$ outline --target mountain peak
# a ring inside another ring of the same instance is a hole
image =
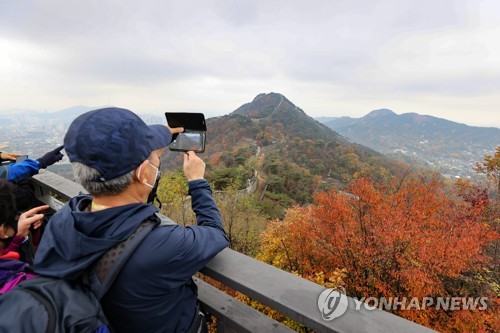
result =
[[[393,115],[397,115],[396,113],[388,109],[378,109],[372,111],[363,117],[364,118],[370,118],[383,117]]]
[[[254,98],[252,102],[244,104],[230,114],[235,115],[241,115],[256,119],[268,117],[277,112],[285,110],[291,110],[296,111],[305,115],[303,111],[297,107],[284,96],[281,94],[272,92],[270,93],[262,93],[258,95]]]
[[[253,100],[252,102],[259,101],[257,100],[264,99],[275,99],[280,100],[285,98],[286,97],[281,94],[272,92],[268,93],[261,93],[256,96]]]
[[[246,120],[240,120],[253,123],[258,131],[264,130],[268,132],[274,127],[276,130],[276,137],[282,138],[286,137],[299,136],[305,139],[330,138],[338,135],[327,127],[310,117],[302,110],[281,94],[272,92],[270,93],[263,93],[256,96],[252,101],[241,106],[230,114],[229,117],[239,116],[243,116],[247,118]]]

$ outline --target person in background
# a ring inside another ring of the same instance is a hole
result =
[[[0,165],[0,180],[5,180],[11,183],[9,192],[13,194],[15,199],[15,206],[17,210],[23,212],[32,209],[39,204],[35,196],[33,185],[30,181],[30,177],[38,173],[40,169],[43,169],[59,161],[63,158],[62,150],[65,146],[60,146],[55,149],[46,153],[41,157],[36,160],[28,159],[18,162]],[[32,248],[25,244],[19,252],[24,260],[31,263],[33,258]],[[32,229],[32,245],[37,246],[44,228]],[[10,153],[2,152],[0,156],[2,160],[14,161],[23,154],[15,153]],[[12,244],[17,244],[21,239],[16,237]],[[12,240],[9,236],[6,240]]]
[[[4,165],[0,165],[0,179],[5,179],[11,182],[18,182],[26,179],[38,173],[40,169],[44,169],[53,164],[61,160],[64,155],[60,152],[65,146],[60,146],[44,155],[36,160],[33,160],[28,158],[23,161]],[[2,152],[2,159],[14,161],[20,154]]]
[[[14,196],[14,189],[15,185],[4,180],[0,180],[0,295],[12,289],[19,283],[35,276],[30,270],[30,262],[21,257],[19,250],[20,244],[26,243],[31,232],[39,229],[42,224],[43,216],[40,212],[48,208],[48,206],[39,206],[20,214],[19,219]]]
[[[19,153],[1,152],[0,153],[0,163],[7,161],[15,162],[18,156],[19,157],[23,155],[24,154]]]
[[[11,190],[13,191],[16,199],[16,205],[18,210],[23,211],[33,208],[33,204],[36,200],[34,192],[34,189],[28,178],[26,179],[16,181]],[[24,156],[20,153],[0,152],[0,162],[16,162],[17,157]],[[0,179],[5,179],[5,176],[8,175],[8,169],[6,164],[2,170],[1,165],[0,166],[0,172],[3,172],[3,177],[0,175]],[[2,149],[8,146],[0,144],[0,148]],[[13,165],[9,167],[12,169]]]
[[[135,114],[129,110],[117,108],[107,108],[88,112],[76,118],[69,127],[64,140],[65,150],[72,164],[75,178],[91,195],[78,195],[52,216],[45,230],[34,259],[34,271],[39,275],[71,279],[77,278],[111,248],[123,242],[141,226],[152,219],[158,221],[158,208],[147,200],[156,183],[161,155],[165,147],[171,143],[173,134],[182,132],[183,128],[169,128],[164,125],[147,125]],[[206,323],[197,299],[197,288],[192,276],[228,245],[220,213],[213,198],[210,186],[204,178],[205,164],[193,151],[184,154],[184,170],[192,200],[192,209],[196,215],[197,225],[186,227],[167,221],[150,232],[131,255],[112,286],[101,301],[105,313],[110,322],[114,332],[160,333],[165,332],[206,332]]]
[[[20,214],[17,219],[18,212],[15,199],[15,192],[14,185],[4,180],[0,180],[0,258],[5,257],[19,259],[18,249],[21,244],[27,241],[31,230],[36,230],[41,226],[44,216],[40,212],[50,208],[47,205],[39,206]]]
[[[59,161],[63,158],[62,150],[65,146],[60,146],[55,149],[48,152],[36,160],[29,159],[27,158],[19,162],[15,162],[18,157],[23,155],[18,153],[10,153],[2,152],[0,156],[1,160],[15,161],[12,163],[0,165],[0,180],[7,181],[11,184],[8,192],[14,196],[15,204],[15,211],[21,211],[21,212],[37,210],[39,203],[36,199],[33,186],[29,178],[41,170]],[[22,260],[31,264],[33,260],[33,247],[36,248],[39,242],[44,229],[39,227],[35,228],[31,227],[32,242],[29,245],[26,241],[27,234],[22,236],[18,235],[12,236],[13,230],[18,230],[17,222],[10,219],[11,223],[8,232],[3,232],[4,240],[0,240],[0,250],[6,243],[10,246],[15,246],[15,251],[10,251],[10,253],[16,256],[20,255]],[[24,234],[25,219],[20,219],[19,230]]]

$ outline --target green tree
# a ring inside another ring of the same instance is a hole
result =
[[[254,196],[248,195],[233,186],[230,186],[223,191],[218,191],[215,196],[217,205],[221,214],[226,232],[228,238],[230,242],[230,248],[240,252],[251,256],[255,256],[259,248],[260,234],[265,228],[267,223],[266,217],[262,214],[259,208],[258,203]]]
[[[236,185],[230,181],[223,191],[214,191],[214,198],[221,214],[225,230],[230,241],[230,247],[235,250],[248,255],[254,256],[259,249],[260,233],[265,229],[267,222],[266,216],[262,212],[256,199],[252,196],[239,189]],[[161,177],[157,192],[159,200],[162,204],[161,213],[169,217],[176,222],[184,226],[191,225],[196,223],[196,218],[191,208],[191,199],[188,195],[188,183],[181,169],[175,171],[166,173]]]
[[[187,196],[188,192],[188,184],[186,179],[182,170],[179,169],[175,171],[164,173],[160,179],[157,191],[158,198],[162,204],[161,213],[169,217],[176,222],[185,226],[195,223],[195,216],[191,209],[191,199]]]
[[[252,171],[242,165],[235,167],[218,169],[208,172],[206,177],[216,190],[223,190],[230,186],[235,186],[239,189],[245,188],[247,179],[250,179],[252,176]]]

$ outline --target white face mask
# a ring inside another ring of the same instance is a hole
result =
[[[156,170],[156,174],[154,179],[155,179],[154,183],[152,185],[146,182],[146,183],[143,184],[148,187],[153,188],[155,187],[159,172],[159,169],[150,162],[147,163]],[[138,177],[140,179],[142,164],[141,164],[139,168]]]

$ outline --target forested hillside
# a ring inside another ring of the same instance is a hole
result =
[[[289,207],[294,204],[310,203],[314,192],[343,186],[354,177],[364,176],[379,180],[385,179],[407,168],[401,163],[393,161],[370,149],[348,141],[326,126],[316,121],[282,95],[275,93],[257,95],[252,102],[244,104],[228,115],[207,119],[207,147],[204,157],[207,162],[207,177],[218,191],[230,186],[242,190],[246,188],[257,193],[270,206]],[[163,162],[170,167],[180,166],[180,157],[169,152]],[[283,211],[279,209],[271,215]]]
[[[343,117],[331,119],[325,118],[320,119],[323,123],[352,141],[366,146],[392,157],[402,158],[407,161],[416,161],[450,176],[471,176],[473,172],[472,167],[476,161],[496,147],[500,141],[500,129],[493,127],[477,127],[459,123],[436,117],[414,113],[404,113],[399,115],[388,109],[375,110],[360,118]]]
[[[285,193],[276,187],[265,196],[240,190],[230,182],[226,183],[224,191],[215,191],[215,198],[222,215],[231,248],[330,288],[344,287],[349,296],[361,299],[397,298],[399,306],[388,311],[441,332],[496,332],[500,326],[498,288],[500,260],[500,145],[493,154],[485,156],[483,161],[477,163],[476,171],[487,176],[491,186],[459,180],[453,184],[448,184],[437,174],[424,174],[408,169],[398,174],[377,180],[362,176],[348,180],[343,186],[325,190],[316,189],[311,202],[292,205],[286,192],[295,197],[297,188],[285,188]],[[187,183],[180,171],[166,173],[161,181],[158,193],[163,206],[162,212],[185,226],[195,221],[187,194]],[[285,175],[287,180],[303,177],[296,165],[266,157],[263,169],[266,174],[265,182],[275,184],[271,181]],[[225,291],[300,332],[310,332],[307,328],[241,294],[226,289]],[[445,309],[430,305],[421,309],[409,301],[431,299],[434,303],[439,296],[449,303],[451,299],[460,300],[456,305]],[[478,303],[478,299],[483,299],[480,310],[469,309],[467,304]],[[220,169],[221,171],[234,169],[237,175],[239,168]],[[275,166],[268,170],[267,164]]]

